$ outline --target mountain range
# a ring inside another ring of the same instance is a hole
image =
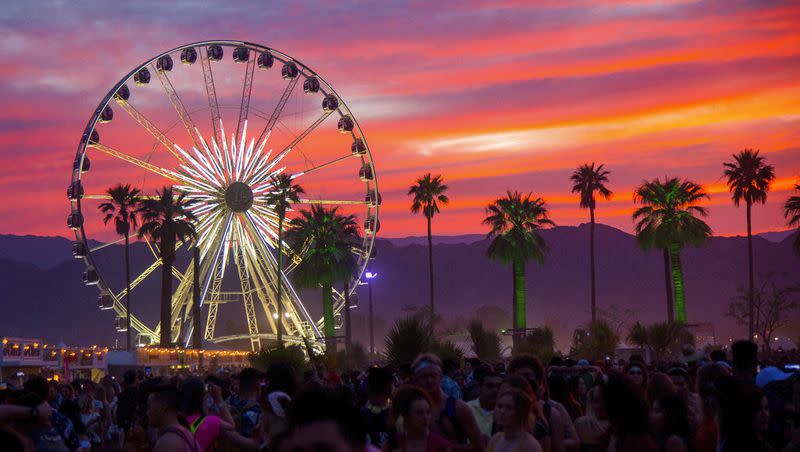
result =
[[[94,344],[113,345],[114,339],[124,340],[124,334],[113,331],[113,311],[99,311],[96,304],[98,291],[81,283],[84,263],[71,257],[71,240],[58,237],[0,235],[0,336],[38,337],[48,341],[82,345]],[[448,329],[461,326],[476,315],[491,329],[509,327],[512,290],[510,266],[486,258],[488,242],[483,234],[452,237],[436,237],[434,241],[436,307]],[[541,232],[550,250],[543,265],[532,262],[527,265],[528,326],[547,324],[554,329],[559,347],[566,348],[573,330],[589,320],[588,225],[574,227],[560,226]],[[659,251],[642,252],[632,235],[609,226],[597,225],[597,304],[603,314],[628,324],[635,318],[646,323],[665,320],[666,312],[663,259]],[[687,311],[689,323],[712,322],[719,343],[743,335],[743,328],[722,314],[747,280],[746,237],[713,237],[701,248],[685,248],[682,253],[685,276]],[[377,342],[380,346],[386,329],[396,319],[428,303],[427,237],[377,240],[377,255],[370,268],[379,274],[373,282]],[[778,242],[756,236],[753,240],[757,280],[772,272],[784,284],[800,283],[800,257],[792,252],[793,235],[787,234]],[[156,271],[132,292],[135,313],[154,325],[158,310],[160,271]],[[122,245],[110,245],[95,255],[104,277],[119,287],[123,287]],[[240,305],[230,304],[221,309],[218,326],[222,331],[244,329],[244,316]],[[360,307],[352,311],[355,339],[366,343],[366,313],[367,291],[360,287]],[[136,275],[154,261],[151,252],[142,242],[132,245],[132,274]],[[321,315],[319,291],[302,289],[298,292],[313,315]],[[778,334],[796,338],[800,335],[800,318]]]

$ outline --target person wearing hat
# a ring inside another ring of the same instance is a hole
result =
[[[763,389],[769,384],[775,381],[782,381],[790,378],[792,374],[784,372],[777,368],[778,367],[770,366],[761,370],[757,375],[755,379],[755,383],[759,388]]]

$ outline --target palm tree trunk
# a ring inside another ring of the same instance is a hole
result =
[[[752,243],[751,220],[751,204],[748,200],[746,204],[747,227],[748,255],[749,286],[748,297],[748,314],[749,318],[748,325],[748,338],[753,338],[755,329],[754,320],[754,274],[753,251]]]
[[[685,289],[683,279],[683,274],[680,259],[680,247],[677,243],[670,245],[670,258],[672,265],[672,277],[675,293],[675,302],[676,320],[680,323],[686,323]]]
[[[193,293],[192,316],[192,347],[196,350],[202,349],[201,332],[202,324],[201,326],[200,301],[201,296],[200,289],[200,254],[198,245],[196,239],[193,249],[194,256],[193,263]],[[202,362],[203,361],[199,361],[198,366],[202,367]],[[202,354],[198,354],[201,360],[202,360]]]
[[[161,297],[160,314],[160,346],[164,348],[171,348],[171,313],[172,277],[171,273],[174,259],[174,243],[168,237],[165,241],[163,238],[161,243],[162,271]]]
[[[349,281],[345,278],[344,287],[344,306],[345,314],[344,312],[345,330],[345,350],[349,353],[351,349],[352,332],[351,327],[351,314],[350,310],[351,306],[350,297],[350,293]]]
[[[132,348],[131,337],[131,289],[129,243],[129,233],[125,232],[125,262],[126,284],[126,310],[127,314],[126,319],[126,343],[127,351],[131,352]]]
[[[590,207],[590,267],[591,289],[591,321],[596,322],[596,290],[595,267],[595,222],[594,207]]]
[[[427,216],[427,228],[429,267],[429,290],[430,302],[429,306],[430,312],[430,321],[431,335],[434,336],[435,326],[435,317],[434,294],[434,281],[433,258],[432,244],[431,223],[431,218]]]
[[[332,295],[332,288],[331,284],[326,282],[322,284],[323,319],[324,325],[323,329],[326,341],[326,351],[331,352],[335,351],[335,338],[334,315]]]
[[[278,274],[276,303],[276,307],[278,316],[277,327],[277,337],[278,347],[283,347],[283,316],[282,293],[283,254],[282,229],[283,228],[284,216],[280,214],[279,219],[278,242]]]
[[[513,281],[513,288],[514,292],[512,309],[513,315],[513,326],[514,330],[513,339],[515,344],[525,336],[526,320],[526,302],[525,279],[525,262],[515,261],[512,263]]]
[[[675,318],[674,311],[673,298],[673,294],[672,292],[673,288],[671,279],[670,268],[671,267],[669,250],[666,247],[663,251],[664,266],[665,282],[667,306],[667,322],[672,323]]]

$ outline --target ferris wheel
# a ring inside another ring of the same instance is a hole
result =
[[[106,189],[118,183],[130,183],[147,196],[166,185],[189,198],[196,221],[201,306],[205,322],[203,336],[208,342],[248,341],[254,351],[265,341],[276,341],[278,321],[283,325],[284,342],[300,344],[306,339],[321,345],[323,321],[293,288],[291,274],[305,256],[284,244],[286,268],[278,275],[278,216],[264,197],[270,192],[272,176],[286,173],[305,189],[304,197],[287,212],[287,222],[301,209],[316,205],[339,208],[340,213],[356,215],[363,223],[362,243],[352,249],[359,264],[348,286],[353,293],[374,251],[374,238],[380,227],[378,212],[381,201],[372,156],[358,121],[332,87],[314,71],[285,53],[253,43],[226,40],[190,43],[157,55],[131,70],[101,100],[84,129],[73,164],[68,194],[71,210],[67,223],[76,235],[72,254],[85,262],[84,283],[99,288],[98,307],[116,312],[115,330],[126,331],[125,284],[119,275],[121,239],[103,225],[97,206],[109,199]],[[131,327],[138,335],[139,343],[156,343],[163,325],[149,321],[136,310],[159,299],[147,290],[159,279],[161,263],[157,244],[145,238],[147,265],[132,269],[131,282],[132,308]],[[188,343],[191,336],[194,265],[190,243],[178,243],[174,269],[170,328],[173,342]],[[335,326],[341,326],[344,294],[334,290]],[[278,277],[284,282],[280,301],[276,295]]]

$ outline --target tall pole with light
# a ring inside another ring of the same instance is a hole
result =
[[[368,313],[369,337],[370,355],[374,355],[375,352],[374,347],[374,336],[373,313],[372,280],[377,277],[377,272],[365,271],[365,276],[367,280],[368,290]]]

